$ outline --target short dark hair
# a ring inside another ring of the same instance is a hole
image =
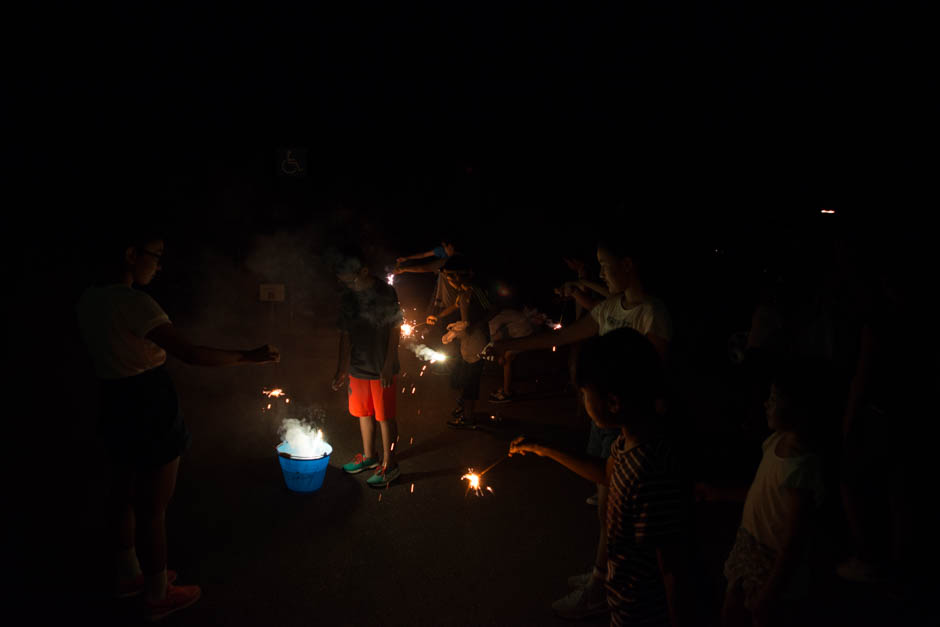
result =
[[[114,227],[106,227],[98,232],[90,257],[93,272],[99,281],[108,281],[125,269],[125,255],[128,248],[133,247],[139,250],[152,242],[165,240],[165,230],[160,226],[131,220]]]
[[[347,243],[331,247],[325,251],[324,258],[331,271],[337,275],[355,273],[359,272],[361,268],[369,265],[361,248],[354,244]]]
[[[472,274],[473,270],[472,264],[469,258],[465,255],[457,253],[447,259],[441,268],[442,271],[447,272],[451,272],[463,275],[467,275]]]
[[[622,404],[634,411],[655,413],[656,401],[664,396],[665,390],[664,372],[660,357],[652,343],[645,336],[630,328],[622,328],[588,340],[583,345],[578,356],[576,382],[579,387],[595,386],[601,394],[613,394],[619,397]]]
[[[597,248],[607,251],[617,258],[629,258],[638,266],[642,265],[646,260],[648,256],[647,246],[643,242],[636,239],[626,238],[604,234],[597,237]]]

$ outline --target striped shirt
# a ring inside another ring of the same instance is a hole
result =
[[[611,447],[612,468],[607,516],[608,542],[608,603],[611,609],[611,625],[670,625],[668,602],[657,556],[657,547],[681,538],[687,524],[684,513],[679,463],[672,446],[668,440],[660,439],[643,443],[628,450],[622,433]]]

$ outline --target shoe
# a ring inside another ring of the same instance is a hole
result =
[[[379,464],[377,458],[373,457],[369,458],[365,458],[363,454],[356,454],[356,456],[348,463],[343,466],[344,471],[350,474],[356,474],[364,470],[376,468]]]
[[[598,494],[596,493],[586,498],[585,503],[586,501],[586,504],[592,507],[597,507],[598,503]]]
[[[145,618],[149,621],[154,622],[162,619],[174,612],[190,606],[196,602],[201,596],[201,591],[200,587],[195,585],[185,586],[178,586],[168,585],[165,598],[159,601],[153,602],[149,601],[145,602]]]
[[[577,575],[574,575],[568,578],[567,582],[570,587],[579,588],[584,588],[590,583],[593,577],[593,571],[589,571],[589,572]]]
[[[489,402],[498,404],[511,402],[513,399],[513,395],[504,393],[503,389],[500,389],[493,393],[489,395]]]
[[[577,620],[601,615],[609,611],[606,597],[606,593],[599,593],[590,587],[576,589],[564,597],[552,603],[552,609],[559,617]]]
[[[145,577],[142,573],[133,579],[119,582],[113,598],[119,599],[128,598],[137,596],[143,592],[145,583]],[[167,581],[167,585],[173,584],[177,577],[177,572],[168,568],[166,572]]]
[[[836,571],[839,576],[844,579],[860,583],[883,583],[889,579],[883,571],[875,566],[861,560],[856,557],[853,557],[837,566]]]
[[[454,428],[461,429],[472,429],[476,428],[476,423],[472,420],[468,420],[461,414],[452,420],[447,421],[448,425]]]
[[[386,486],[400,477],[400,470],[397,464],[395,467],[389,470],[384,466],[379,467],[375,474],[368,478],[366,482],[370,487],[381,488]]]

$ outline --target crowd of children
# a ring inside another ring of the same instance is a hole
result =
[[[743,394],[764,404],[763,454],[748,490],[719,487],[696,479],[677,441],[668,370],[674,329],[667,305],[649,291],[645,278],[650,260],[645,250],[623,239],[600,239],[595,248],[599,280],[592,280],[587,262],[565,259],[578,277],[557,290],[575,301],[582,316],[556,330],[534,331],[529,313],[498,309],[476,275],[472,261],[449,240],[425,254],[399,258],[395,272],[436,272],[438,277],[427,323],[441,328],[443,343],[460,345],[450,373],[457,400],[449,426],[472,429],[486,357],[504,365],[503,385],[489,401],[512,402],[511,360],[522,353],[572,345],[572,376],[581,408],[592,423],[583,456],[522,438],[513,439],[508,455],[534,454],[551,458],[595,484],[599,534],[592,570],[569,578],[574,590],[551,605],[559,617],[581,619],[609,612],[613,625],[685,625],[698,623],[691,597],[690,558],[694,501],[743,500],[741,522],[725,563],[726,590],[720,618],[724,625],[794,624],[812,593],[813,541],[823,506],[840,496],[855,554],[836,569],[845,579],[873,582],[903,579],[913,556],[912,465],[902,454],[902,436],[913,431],[912,421],[936,371],[936,353],[919,349],[898,329],[925,316],[914,301],[917,292],[897,260],[878,269],[870,303],[857,320],[857,344],[833,338],[852,326],[839,318],[851,309],[821,281],[812,298],[801,301],[776,286],[757,305],[742,364],[758,373]],[[167,569],[164,512],[173,493],[179,460],[191,440],[164,364],[168,353],[191,365],[217,366],[278,361],[278,349],[226,350],[195,345],[180,335],[156,301],[133,286],[149,284],[159,269],[165,246],[161,235],[141,230],[118,237],[106,251],[99,282],[86,290],[77,306],[79,324],[101,382],[101,436],[113,454],[113,521],[117,596],[143,594],[148,618],[159,619],[198,600],[199,586],[175,586],[176,573]],[[349,474],[371,471],[366,484],[383,488],[401,475],[394,457],[399,342],[402,312],[395,289],[377,276],[362,250],[348,248],[325,255],[343,289],[338,309],[339,349],[332,389],[347,391],[349,414],[359,420],[363,449],[342,467]],[[870,513],[880,507],[890,513],[891,541],[878,534]],[[381,452],[374,447],[376,421],[381,435]],[[839,468],[835,482],[826,468]]]

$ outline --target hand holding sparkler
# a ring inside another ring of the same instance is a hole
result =
[[[498,340],[489,343],[483,350],[483,357],[490,361],[496,360],[500,365],[504,365],[506,360],[504,355],[507,353],[506,346],[506,341],[502,340]]]
[[[242,361],[253,363],[268,363],[272,362],[277,363],[280,359],[279,349],[267,344],[248,351],[244,351],[242,355]]]
[[[529,452],[542,456],[543,455],[542,448],[540,445],[533,443],[525,436],[518,436],[511,441],[508,454],[510,456],[517,454],[523,455]]]

